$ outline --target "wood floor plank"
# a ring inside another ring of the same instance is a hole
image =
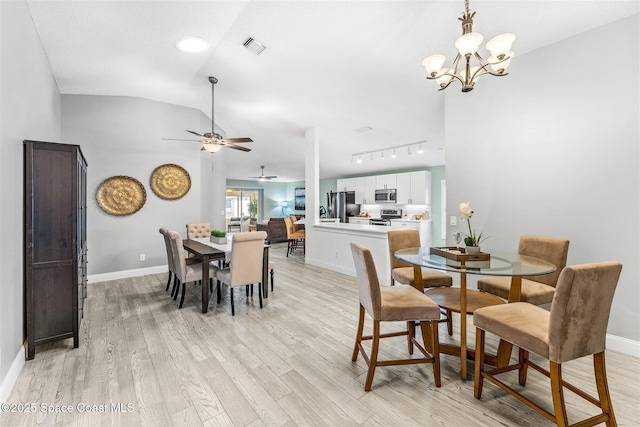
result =
[[[354,278],[305,264],[300,250],[286,258],[286,244],[273,244],[269,255],[276,264],[276,287],[260,310],[256,291],[248,300],[242,289],[235,289],[236,316],[231,316],[229,288],[224,288],[220,305],[213,294],[208,313],[200,313],[200,285],[188,284],[184,307],[180,310],[165,290],[167,274],[162,273],[89,284],[80,331],[80,348],[74,350],[70,339],[36,347],[36,359],[26,363],[7,401],[69,405],[134,403],[135,412],[15,413],[0,413],[0,426],[184,426],[403,426],[551,426],[545,419],[489,383],[485,385],[481,401],[473,397],[473,361],[468,361],[470,377],[466,382],[459,380],[459,358],[441,356],[442,387],[435,387],[431,365],[394,366],[377,368],[371,392],[363,392],[366,365],[361,356],[355,363],[351,359],[358,317],[358,295]],[[640,359],[607,350],[607,373],[616,418],[620,426],[640,426]],[[526,388],[517,385],[517,375],[505,375],[506,382],[551,410],[548,379],[530,370]],[[567,380],[595,394],[592,359],[584,358],[562,365]],[[565,392],[570,422],[595,414],[596,408],[571,393]],[[408,357],[404,338],[391,338],[381,343],[380,358]],[[453,338],[447,335],[444,324],[440,326],[441,341],[456,343],[460,319],[455,315]],[[403,330],[402,321],[383,325],[384,332]],[[475,331],[469,316],[469,345],[473,347]],[[495,352],[497,339],[487,336],[488,351]],[[364,331],[371,331],[371,320],[367,318]]]

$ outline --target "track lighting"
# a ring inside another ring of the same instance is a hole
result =
[[[411,149],[412,145],[415,149],[416,144],[418,146],[417,153],[422,154],[422,143],[427,142],[426,140],[422,141],[416,142],[410,144],[406,144],[375,150],[368,151],[357,153],[352,154],[352,163],[355,157],[357,163],[362,163],[363,157],[368,154],[373,162],[375,158],[374,154],[380,153],[380,160],[385,160],[385,151],[390,150],[392,158],[396,158],[398,153],[398,149],[402,149],[406,147],[408,156],[413,154],[413,151]]]

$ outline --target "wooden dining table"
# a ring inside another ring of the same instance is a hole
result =
[[[202,313],[207,313],[209,302],[209,261],[224,260],[226,255],[224,251],[200,242],[195,239],[187,239],[182,241],[184,249],[202,261],[202,284],[201,288],[202,294]]]
[[[505,301],[491,294],[475,290],[468,290],[466,282],[467,274],[491,276],[511,276],[511,285],[508,303],[520,301],[522,277],[550,274],[556,270],[556,266],[548,262],[535,258],[514,253],[498,252],[490,252],[490,260],[476,261],[456,261],[434,254],[429,247],[418,247],[399,250],[395,253],[396,257],[414,266],[414,283],[422,284],[422,267],[449,272],[460,273],[460,288],[432,288],[424,292],[437,304],[446,310],[460,313],[460,346],[440,342],[440,353],[458,356],[461,362],[460,371],[461,379],[466,380],[467,376],[466,359],[473,360],[474,351],[467,348],[467,323],[466,314],[472,314],[478,308],[505,303]],[[485,362],[499,367],[507,365],[511,355],[512,345],[501,339],[496,355],[485,354]],[[419,291],[423,291],[420,285]]]

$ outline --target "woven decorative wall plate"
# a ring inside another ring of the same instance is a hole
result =
[[[104,180],[99,186],[96,193],[96,198],[99,206],[107,213],[112,215],[121,216],[130,215],[140,210],[146,202],[146,191],[143,185],[137,180],[131,177],[125,176],[113,176]]]
[[[176,200],[181,198],[187,194],[191,186],[191,181],[189,173],[183,168],[175,164],[164,164],[156,168],[152,173],[150,179],[150,186],[152,190],[159,198],[167,200]]]

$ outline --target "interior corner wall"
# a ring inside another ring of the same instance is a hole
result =
[[[639,16],[635,15],[514,58],[507,77],[481,76],[472,92],[462,94],[454,82],[447,91],[445,103],[447,210],[449,215],[456,215],[459,202],[469,201],[475,211],[471,221],[474,228],[492,237],[483,244],[486,249],[516,251],[521,233],[562,237],[570,240],[568,265],[614,260],[623,263],[623,271],[616,291],[608,329],[609,334],[640,342],[639,231],[639,80]],[[584,63],[596,53],[614,59],[614,65],[603,69]],[[467,224],[459,220],[457,229],[465,233]],[[451,244],[451,230],[446,233]]]
[[[13,384],[8,384],[9,368],[19,354],[23,340],[23,140],[27,139],[60,142],[60,94],[49,63],[32,22],[27,3],[23,1],[0,2],[0,191],[0,197],[3,207],[0,211],[0,228],[3,233],[2,245],[0,249],[0,276],[2,280],[2,308],[0,312],[0,350],[1,354],[0,369],[0,402],[4,402]]]
[[[201,222],[201,162],[200,143],[189,141],[168,141],[161,138],[181,138],[192,139],[183,129],[200,129],[202,117],[200,110],[133,97],[74,95],[62,95],[62,137],[65,142],[79,144],[82,148],[88,163],[87,195],[88,201],[87,221],[88,273],[92,275],[166,265],[166,251],[159,231],[159,227],[169,227],[186,236],[186,222]],[[124,175],[137,179],[146,189],[146,203],[138,212],[127,216],[116,216],[108,214],[100,208],[96,199],[96,191],[104,179],[118,175]],[[191,180],[191,188],[185,196],[176,200],[166,200],[157,196],[150,187],[150,176],[156,167],[167,163],[176,164],[187,170]],[[140,254],[145,254],[145,261],[140,261]]]

